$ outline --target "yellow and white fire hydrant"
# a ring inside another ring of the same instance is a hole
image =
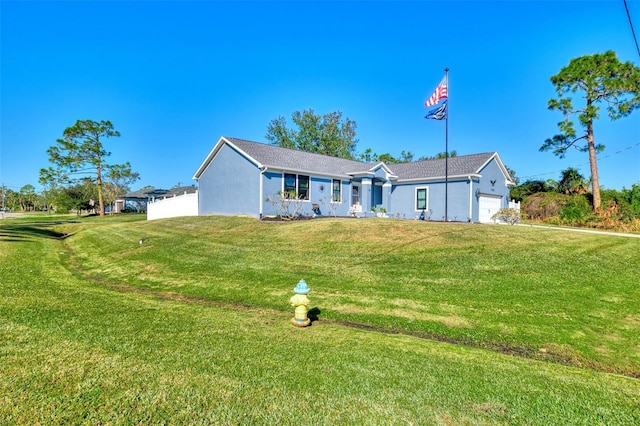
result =
[[[310,302],[306,295],[310,292],[310,289],[305,281],[301,279],[294,289],[295,295],[290,298],[290,304],[295,308],[295,316],[291,320],[292,324],[299,327],[303,327],[308,326],[311,322],[307,315]]]

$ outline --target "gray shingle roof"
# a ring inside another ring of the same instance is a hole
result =
[[[400,180],[405,180],[428,178],[437,178],[445,176],[446,163],[445,159],[432,159],[427,160],[389,165],[390,169],[397,175]],[[491,152],[484,153],[451,157],[448,160],[448,176],[458,176],[471,175],[479,173],[481,168],[497,153]]]
[[[306,152],[292,149],[282,148],[277,146],[234,138],[226,137],[227,140],[232,143],[264,166],[294,170],[305,170],[312,172],[327,174],[345,174],[368,170],[372,166],[362,162]]]
[[[186,193],[189,194],[197,192],[197,187],[193,186],[195,185],[189,185],[191,186],[186,186],[176,187],[169,190],[167,192],[165,195],[167,197],[171,197],[175,195],[182,195]]]
[[[371,170],[377,163],[369,163],[310,153],[232,137],[222,137],[227,141],[234,145],[262,166],[279,169],[331,175],[349,175],[364,173]],[[445,177],[445,159],[433,159],[407,163],[393,164],[386,165],[398,180],[436,179]],[[448,159],[448,176],[465,176],[477,174],[480,170],[496,153],[491,152],[477,154],[456,156]],[[208,162],[209,157],[196,174],[196,179],[199,173]]]
[[[197,191],[197,187],[193,186],[184,186],[170,189],[170,190],[154,188],[145,188],[125,194],[124,198],[130,198],[147,199],[157,197],[171,197],[175,195],[182,195],[186,192],[187,193],[193,193]]]
[[[159,189],[151,187],[152,188],[145,188],[125,194],[124,198],[134,198],[145,199],[155,197],[162,196],[168,192],[167,190],[163,189]]]

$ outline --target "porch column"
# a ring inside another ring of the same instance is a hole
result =
[[[391,193],[392,185],[391,181],[387,180],[388,181],[385,181],[382,187],[382,204],[384,208],[385,208],[388,215],[391,215]]]
[[[363,178],[361,182],[362,184],[362,208],[364,213],[368,215],[371,211],[373,195],[372,190],[372,180],[368,178]]]

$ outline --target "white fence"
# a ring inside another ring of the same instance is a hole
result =
[[[193,193],[185,193],[182,195],[176,195],[172,197],[157,199],[150,201],[147,205],[147,220],[152,220],[175,217],[188,216],[198,216],[198,196],[197,192]]]
[[[518,210],[516,211],[520,211],[520,201],[516,201],[512,200],[510,201],[509,202],[509,207],[507,208]]]

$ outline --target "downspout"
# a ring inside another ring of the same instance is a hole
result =
[[[263,217],[263,191],[264,173],[267,169],[266,165],[260,169],[262,170],[261,171],[259,177],[260,181],[259,182],[259,218],[262,219]]]
[[[469,176],[469,184],[470,182],[469,191],[469,212],[468,214],[469,222],[473,222],[472,210],[473,190],[473,181],[471,176]]]

